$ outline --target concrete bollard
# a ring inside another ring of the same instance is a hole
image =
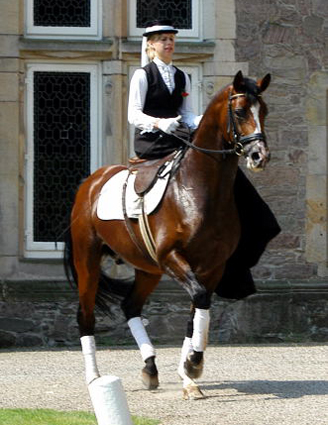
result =
[[[88,388],[90,396],[94,409],[98,424],[99,425],[133,425],[126,398],[120,378],[114,376],[106,375],[94,380],[94,381],[89,384]]]

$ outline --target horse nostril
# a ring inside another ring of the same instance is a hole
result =
[[[252,159],[253,161],[257,161],[260,160],[260,156],[258,152],[255,152],[251,154]]]

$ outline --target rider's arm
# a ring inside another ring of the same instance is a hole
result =
[[[147,92],[148,88],[148,83],[146,73],[143,69],[137,69],[134,74],[131,80],[130,87],[128,109],[128,119],[129,123],[142,130],[145,132],[152,132],[157,131],[157,126],[159,119],[148,115],[143,113],[143,109],[145,102]]]
[[[194,114],[193,110],[191,94],[191,85],[189,77],[185,72],[185,76],[186,82],[185,91],[182,104],[178,111],[179,113],[182,117],[181,121],[185,123],[190,127],[193,129],[197,128],[202,117],[202,115],[198,116]]]

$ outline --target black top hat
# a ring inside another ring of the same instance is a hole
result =
[[[155,21],[149,24],[146,29],[142,36],[144,36],[148,37],[154,34],[167,33],[174,33],[174,34],[178,33],[178,30],[173,27],[171,21],[167,20],[163,20],[159,21]]]

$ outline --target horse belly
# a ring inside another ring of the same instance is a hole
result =
[[[135,268],[151,273],[159,274],[161,272],[151,259],[146,258],[144,254],[134,241],[132,240],[125,223],[123,220],[110,220],[104,221],[97,218],[95,227],[98,235],[106,245],[108,245],[124,262],[128,263]],[[136,227],[134,231],[139,241],[140,237],[138,234],[138,230]],[[134,224],[135,220],[133,220],[132,226],[136,226]]]

